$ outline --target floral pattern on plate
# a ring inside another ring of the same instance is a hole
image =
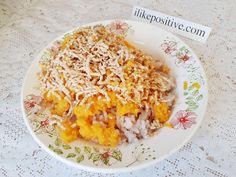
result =
[[[143,141],[135,143],[130,145],[130,148],[123,147],[111,148],[99,147],[89,144],[64,144],[58,137],[55,124],[49,122],[49,113],[45,112],[44,99],[35,92],[31,90],[23,93],[24,96],[22,101],[27,121],[29,120],[29,125],[36,135],[42,139],[42,144],[53,152],[62,157],[77,164],[82,164],[85,166],[93,166],[100,167],[102,172],[105,166],[111,166],[118,169],[121,167],[126,169],[146,162],[147,161],[155,161],[162,155],[157,155],[159,151],[158,147],[153,146],[153,142],[146,145]],[[177,133],[180,130],[189,131],[193,131],[193,125],[198,125],[202,118],[199,113],[202,111],[201,105],[206,101],[206,83],[202,68],[198,60],[189,47],[175,37],[168,33],[160,31],[164,37],[159,44],[160,52],[164,52],[163,56],[175,64],[176,69],[184,71],[183,79],[177,84],[181,85],[180,89],[183,96],[183,104],[179,106],[174,114],[165,125],[165,127],[173,128],[169,131]],[[136,30],[138,30],[137,25],[138,22],[124,21],[111,21],[98,23],[94,25],[103,25],[115,34],[125,37],[131,35],[129,34],[135,35]],[[54,42],[46,49],[40,57],[45,58],[51,57],[54,53],[58,51],[58,47],[60,43],[60,39]],[[151,33],[154,35],[156,31],[155,30]]]

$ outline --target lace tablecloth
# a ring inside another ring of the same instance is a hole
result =
[[[100,1],[72,0],[65,1],[63,0],[24,0],[20,1],[10,0],[1,0],[0,3],[0,177],[55,177],[73,177],[77,176],[86,177],[118,176],[122,177],[127,176],[149,177],[154,176],[166,177],[185,176],[189,176],[236,177],[236,73],[236,10],[235,12],[236,5],[234,0],[213,0],[209,1],[197,0],[166,0],[146,1],[142,0],[136,1],[132,0],[120,1],[98,0]],[[27,130],[23,120],[20,105],[20,96],[22,81],[27,69],[34,58],[45,45],[58,36],[67,31],[82,24],[98,20],[120,18],[129,18],[133,4],[153,9],[212,27],[213,31],[206,44],[203,44],[183,38],[195,51],[200,58],[205,69],[208,80],[209,88],[209,103],[205,118],[201,127],[189,143],[176,153],[165,160],[151,167],[129,173],[115,174],[104,174],[92,173],[76,169],[61,163],[53,158],[38,146]]]

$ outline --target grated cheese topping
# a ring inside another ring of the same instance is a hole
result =
[[[155,102],[160,101],[175,85],[173,78],[168,75],[168,73],[160,72],[164,64],[159,60],[155,60],[150,56],[137,49],[122,38],[107,31],[105,27],[101,26],[97,26],[93,27],[86,27],[74,32],[73,35],[66,36],[62,42],[61,40],[59,51],[53,55],[55,57],[40,61],[42,68],[42,72],[40,73],[41,87],[42,92],[48,91],[53,94],[58,95],[57,93],[63,93],[66,99],[70,103],[71,111],[75,105],[81,105],[85,103],[89,97],[98,94],[103,95],[109,102],[109,97],[107,93],[109,90],[114,91],[122,103],[133,102],[140,106],[144,103],[151,100]],[[75,97],[71,96],[71,92],[75,92]]]
[[[41,70],[39,74],[40,85],[40,89],[50,111],[52,115],[50,124],[55,124],[59,127],[60,137],[66,142],[70,142],[80,137],[104,145],[115,146],[125,138],[127,142],[132,142],[141,138],[145,138],[151,135],[161,127],[164,122],[168,120],[175,98],[174,90],[175,84],[173,77],[169,73],[169,69],[162,61],[146,54],[125,40],[124,37],[118,36],[109,31],[105,26],[99,25],[97,26],[81,28],[66,36],[55,45],[59,48],[49,51],[49,56],[41,58],[40,63]]]

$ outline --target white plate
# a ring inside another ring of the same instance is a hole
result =
[[[68,145],[63,144],[58,138],[54,127],[50,126],[47,121],[47,117],[40,115],[37,116],[32,113],[38,109],[37,103],[40,102],[40,93],[36,86],[39,84],[36,74],[41,70],[38,63],[42,57],[49,57],[49,51],[56,47],[56,41],[61,40],[64,35],[52,42],[46,47],[42,51],[32,64],[29,69],[25,78],[22,91],[22,109],[25,122],[30,132],[39,145],[43,147],[47,152],[57,159],[70,165],[86,170],[98,172],[121,172],[133,170],[148,166],[164,159],[175,152],[185,144],[193,135],[201,123],[206,109],[208,96],[206,79],[204,71],[198,58],[190,48],[182,41],[174,35],[159,28],[148,24],[132,21],[123,20],[119,21],[110,20],[108,21],[100,21],[82,26],[91,26],[99,24],[106,26],[111,31],[120,35],[125,35],[127,40],[133,43],[141,49],[155,57],[160,56],[170,68],[172,73],[176,79],[177,86],[176,90],[178,98],[172,114],[169,120],[156,136],[131,144],[119,146],[115,149],[102,147],[82,140],[79,140]],[[73,31],[64,34],[72,33]]]

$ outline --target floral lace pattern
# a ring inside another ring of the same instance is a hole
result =
[[[196,50],[207,73],[209,88],[209,104],[205,118],[200,130],[187,144],[174,154],[159,163],[149,167],[132,172],[111,174],[93,173],[82,170],[60,163],[35,143],[24,123],[22,116],[20,101],[19,97],[24,76],[33,59],[38,55],[39,50],[54,38],[63,32],[80,24],[95,21],[99,19],[130,18],[133,1],[69,1],[59,0],[55,2],[43,0],[41,1],[31,0],[29,1],[1,1],[1,37],[0,81],[1,85],[0,104],[0,176],[7,177],[14,177],[18,176],[29,177],[35,176],[40,177],[56,176],[61,177],[133,177],[176,176],[183,177],[187,176],[198,177],[202,176],[213,177],[234,177],[236,173],[236,151],[235,147],[236,141],[236,131],[235,127],[236,123],[236,105],[233,97],[236,93],[235,87],[236,81],[235,69],[236,65],[235,58],[235,40],[231,37],[235,36],[235,1],[220,1],[216,0],[210,1],[199,1],[179,0],[174,3],[170,0],[161,3],[161,1],[137,1],[141,6],[190,20],[212,27],[213,31],[209,39],[204,45],[192,40],[186,40],[187,43]],[[187,78],[188,86],[192,85]],[[185,129],[184,133],[191,129]],[[180,83],[180,88],[184,84]],[[204,102],[200,101],[200,105]]]

